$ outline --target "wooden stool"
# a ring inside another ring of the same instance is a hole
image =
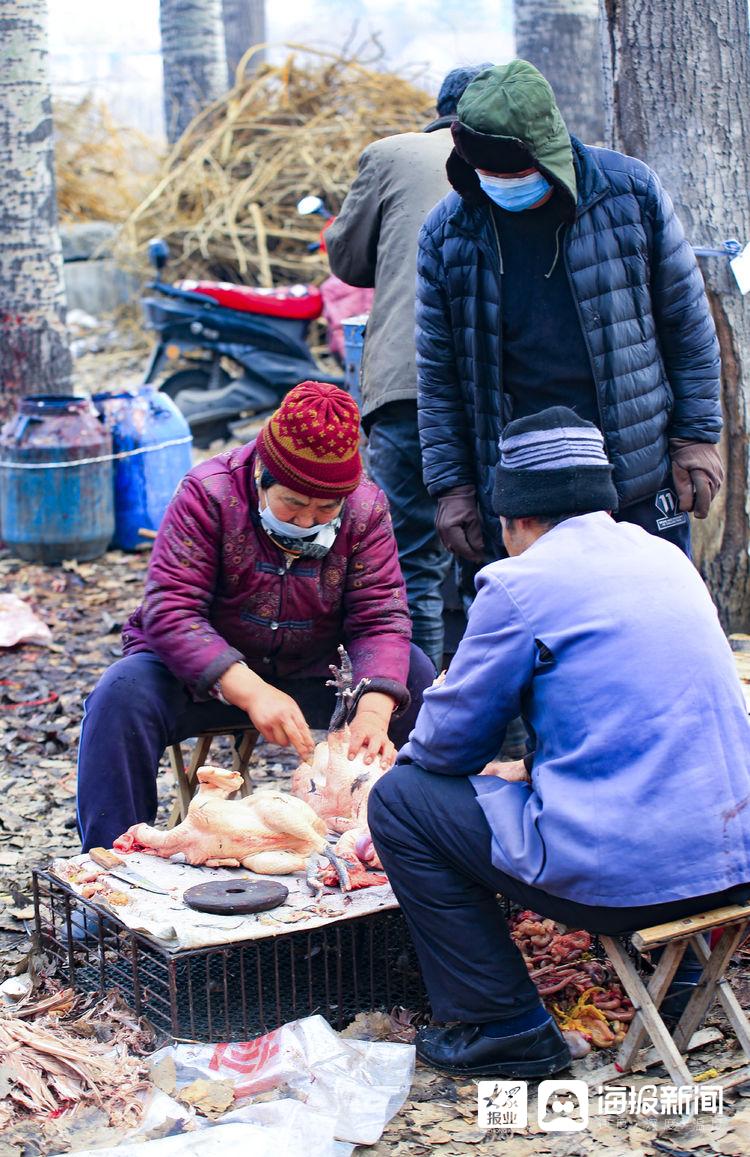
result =
[[[169,829],[186,818],[189,805],[197,786],[196,776],[198,769],[206,763],[213,739],[218,736],[231,735],[235,737],[235,744],[232,754],[232,770],[240,774],[243,780],[240,790],[240,796],[247,796],[252,791],[248,768],[258,737],[258,732],[252,727],[241,729],[210,729],[200,732],[189,763],[186,769],[180,742],[172,744],[168,749],[170,764],[176,780],[177,796],[168,824]]]
[[[723,974],[750,924],[750,901],[745,904],[726,907],[634,932],[630,937],[632,945],[641,953],[662,946],[664,950],[648,985],[644,984],[631,957],[618,939],[601,934],[599,938],[637,1012],[614,1062],[618,1070],[625,1073],[633,1068],[645,1038],[649,1038],[676,1086],[694,1084],[684,1058],[692,1036],[717,995],[745,1055],[750,1062],[750,1023]],[[688,944],[704,967],[701,978],[671,1035],[658,1011]],[[703,935],[720,927],[724,930],[713,949],[709,949]]]

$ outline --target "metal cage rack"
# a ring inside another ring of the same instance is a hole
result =
[[[138,1015],[146,1018],[162,1036],[212,1042],[249,1039],[299,1017],[319,1013],[339,1030],[360,1012],[401,1006],[422,1013],[428,1004],[416,957],[401,911],[393,910],[342,920],[311,930],[285,932],[269,937],[207,948],[171,951],[145,934],[133,932],[113,916],[104,915],[49,872],[33,870],[33,890],[36,926],[42,948],[58,963],[71,986],[83,992],[117,988]]]

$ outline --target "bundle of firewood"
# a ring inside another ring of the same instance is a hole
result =
[[[0,1086],[0,1131],[4,1131],[25,1117],[54,1119],[62,1111],[95,1106],[103,1112],[110,1126],[123,1129],[133,1128],[142,1116],[143,1102],[139,1094],[150,1087],[145,1059],[132,1053],[142,1051],[146,1040],[142,1028],[115,995],[109,996],[81,1015],[75,1011],[85,1001],[68,988],[41,1000],[20,1001],[17,1008],[0,1007],[0,1054],[3,1080]]]
[[[358,157],[367,144],[380,137],[421,128],[435,113],[431,97],[409,80],[378,68],[377,52],[371,47],[343,56],[288,44],[289,54],[282,65],[265,64],[248,76],[239,69],[239,79],[227,96],[200,114],[173,148],[152,191],[130,217],[122,233],[118,253],[122,263],[141,265],[147,240],[157,234],[169,241],[173,256],[171,271],[184,275],[217,277],[268,287],[284,282],[313,281],[327,275],[325,256],[307,251],[324,224],[319,216],[304,219],[295,212],[298,200],[307,194],[320,196],[336,213],[357,171]]]
[[[55,99],[53,109],[55,140],[55,163],[58,211],[61,223],[76,223],[93,220],[118,223],[126,219],[153,185],[162,160],[161,151],[156,143],[140,131],[118,125],[103,102],[87,97],[77,102]]]

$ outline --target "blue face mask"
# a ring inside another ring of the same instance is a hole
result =
[[[553,188],[538,170],[521,177],[501,177],[482,173],[477,170],[477,175],[482,189],[493,202],[506,211],[519,212],[526,210],[537,204]]]

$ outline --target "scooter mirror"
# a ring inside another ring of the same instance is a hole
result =
[[[162,238],[152,238],[148,243],[148,257],[151,264],[159,271],[164,268],[170,255],[169,246]]]
[[[303,198],[297,203],[297,210],[300,215],[310,215],[324,211],[324,205],[322,199],[316,196],[311,195]]]

